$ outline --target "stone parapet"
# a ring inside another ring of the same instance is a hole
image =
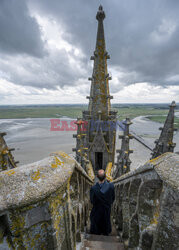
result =
[[[178,232],[179,222],[179,175],[179,155],[172,153],[166,153],[161,156],[149,161],[144,165],[135,170],[128,173],[113,181],[115,187],[116,199],[113,208],[113,217],[118,230],[129,249],[179,249],[178,240],[179,236]]]
[[[0,248],[7,247],[14,249],[75,249],[76,244],[80,239],[81,231],[83,231],[89,217],[89,192],[90,188],[93,183],[82,167],[72,158],[63,152],[57,152],[40,161],[13,169],[1,172],[0,177],[0,240],[1,238]]]

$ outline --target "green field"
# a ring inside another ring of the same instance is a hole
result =
[[[163,123],[165,122],[166,117],[162,116],[147,116],[149,117],[145,117],[151,120],[156,122]],[[179,118],[177,117],[175,117],[174,123],[174,127],[177,128],[179,128]]]
[[[7,119],[28,118],[59,118],[65,116],[73,118],[81,117],[83,110],[87,110],[87,105],[40,105],[18,106],[0,106],[0,119]],[[132,119],[138,116],[145,116],[150,120],[163,123],[165,120],[168,113],[169,108],[167,104],[114,104],[111,109],[118,111],[118,120],[122,120],[128,117]],[[175,118],[175,127],[179,128],[179,118]]]
[[[144,107],[138,106],[134,106],[136,107],[127,107],[121,108],[123,107],[117,108],[114,109],[118,111],[119,120],[122,120],[128,117],[131,119],[132,119],[138,116],[142,116],[155,115],[167,115],[168,111],[166,108],[166,110],[153,108]]]
[[[87,108],[87,106],[83,105],[79,105],[77,106],[73,105],[53,106],[47,106],[43,105],[45,106],[21,106],[7,107],[3,107],[5,108],[0,107],[0,119],[7,119],[26,118],[58,118],[64,116],[75,118],[79,116],[81,117],[81,112]]]

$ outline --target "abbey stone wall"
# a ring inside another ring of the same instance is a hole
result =
[[[90,208],[89,199],[89,192],[91,185],[93,185],[94,174],[91,164],[87,166],[86,171],[72,158],[63,152],[57,152],[38,162],[0,172],[0,249],[76,249],[76,243],[81,241],[81,232],[84,232],[84,228],[89,219],[89,212]],[[143,166],[122,176],[114,181],[116,197],[113,209],[113,219],[128,249],[169,249],[173,250],[178,249],[179,227],[179,155],[172,153],[166,153],[159,157],[149,161]],[[113,170],[109,165],[108,169]]]
[[[113,209],[113,218],[118,230],[129,249],[140,249],[144,250],[157,249],[167,249],[174,250],[179,249],[179,180],[179,155],[172,153],[166,153],[159,157],[149,161],[144,165],[135,170],[128,173],[113,181],[115,188],[116,197]]]
[[[50,156],[38,162],[12,169],[0,172],[0,186],[1,190],[0,195],[0,249],[76,249],[76,242],[80,241],[80,232],[84,231],[84,227],[89,217],[89,190],[92,184],[92,179],[88,176],[93,175],[90,166],[88,175],[76,161],[63,152],[59,152],[50,155]]]

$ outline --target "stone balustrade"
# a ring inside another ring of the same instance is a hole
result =
[[[0,249],[7,249],[8,247],[12,249],[76,249],[76,243],[81,241],[81,234],[89,219],[89,191],[94,178],[90,162],[87,166],[86,172],[76,161],[64,152],[57,152],[38,162],[0,172]],[[143,166],[122,176],[114,181],[116,197],[113,208],[113,218],[118,230],[129,249],[178,249],[179,205],[179,155],[172,153],[166,153],[159,157],[149,161]]]
[[[50,156],[38,162],[11,169],[0,172],[0,186],[1,190],[0,195],[0,249],[7,247],[14,249],[75,249],[76,242],[80,241],[81,230],[83,231],[89,217],[89,190],[93,182],[80,165],[72,158],[63,152],[59,152],[50,155]]]
[[[179,249],[179,227],[179,159],[179,155],[172,153],[166,153],[159,157],[149,161],[144,165],[135,170],[128,173],[113,181],[115,188],[116,199],[113,208],[113,218],[118,230],[129,249]]]

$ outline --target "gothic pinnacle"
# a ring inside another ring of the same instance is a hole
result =
[[[80,130],[80,126],[78,125],[77,135],[73,136],[76,138],[76,148],[73,150],[76,151],[76,159],[82,166],[85,170],[87,159],[95,171],[96,170],[101,168],[105,169],[108,165],[114,164],[116,131],[114,126],[116,119],[116,113],[111,109],[111,105],[110,101],[112,97],[109,90],[109,80],[111,80],[111,77],[108,72],[107,65],[107,59],[110,58],[106,50],[104,30],[103,21],[105,17],[105,14],[101,5],[100,5],[96,15],[97,23],[97,29],[96,44],[94,53],[91,57],[91,60],[93,60],[93,70],[92,75],[87,79],[91,82],[90,95],[86,97],[89,99],[88,110],[83,111],[83,119],[86,123],[85,127],[86,133]]]
[[[173,152],[176,144],[174,143],[173,142],[173,135],[176,130],[174,127],[174,110],[176,106],[176,105],[175,101],[171,101],[173,102],[169,105],[170,108],[163,127],[159,128],[160,131],[161,129],[161,133],[159,137],[160,138],[155,141],[156,144],[154,149],[153,150],[152,157],[151,159],[155,158],[160,155],[166,152]]]
[[[122,123],[126,126],[125,127],[123,135],[119,135],[119,139],[122,139],[121,145],[121,149],[120,150],[116,150],[117,154],[118,152],[119,154],[117,157],[117,163],[115,164],[117,167],[114,174],[115,177],[118,177],[130,171],[130,167],[131,161],[129,158],[129,154],[133,153],[133,150],[130,150],[129,147],[129,140],[133,138],[134,137],[130,135],[129,131],[129,127],[132,123],[130,119],[131,118],[126,118],[126,120]]]
[[[104,13],[102,5],[100,5],[97,13],[96,18],[98,21],[104,20],[105,16],[105,11]]]
[[[171,101],[173,102],[168,106],[170,107],[174,107],[175,108],[176,106],[176,102],[175,101]]]
[[[94,52],[94,56],[91,57],[94,61],[92,77],[89,77],[88,80],[91,81],[91,88],[90,93],[89,104],[88,109],[94,120],[98,120],[98,111],[101,111],[101,119],[104,120],[108,119],[108,117],[110,110],[111,105],[110,103],[109,82],[112,79],[108,72],[107,65],[107,59],[109,59],[109,56],[106,50],[105,41],[104,29],[103,25],[103,21],[105,17],[105,14],[103,10],[103,8],[100,4],[96,17],[97,21],[98,19],[98,24],[96,42],[96,47]]]

